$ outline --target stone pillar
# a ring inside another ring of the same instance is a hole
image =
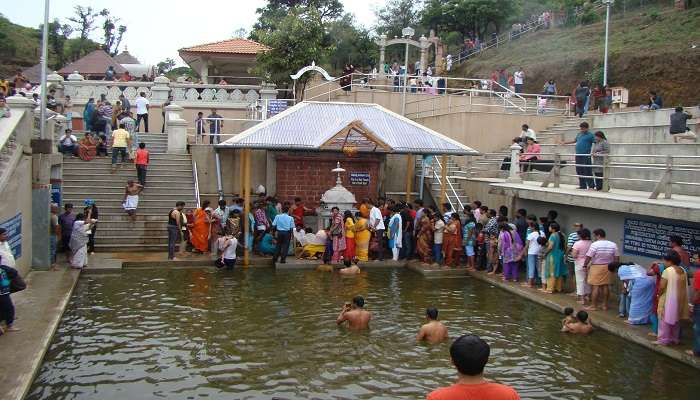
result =
[[[202,65],[201,65],[199,73],[202,81],[206,84],[208,84],[208,77],[209,63],[208,59],[204,58],[203,60],[202,58]]]
[[[385,53],[386,41],[387,37],[384,33],[383,36],[382,34],[377,42],[376,42],[380,49],[379,66],[378,70],[379,74],[379,77],[384,77],[385,75],[384,67],[385,61]]]
[[[509,176],[506,180],[506,182],[511,183],[522,183],[522,179],[519,173],[519,157],[522,147],[516,143],[510,146],[511,154],[511,160],[510,165]]]
[[[166,112],[165,116],[166,120],[166,132],[168,136],[168,140],[167,153],[175,153],[182,154],[186,153],[187,145],[187,121],[181,118],[180,114],[184,109],[184,108],[175,104],[171,104],[165,108]]]
[[[420,57],[421,69],[426,72],[428,67],[427,50],[430,44],[427,38],[423,35],[422,35],[419,40],[420,44]]]
[[[170,92],[170,88],[169,86],[170,80],[162,74],[154,79],[154,84],[151,89],[151,97],[150,101],[152,105],[161,105],[167,101]]]
[[[83,81],[84,79],[84,78],[78,71],[74,71],[74,72],[68,75],[67,80],[70,81]]]
[[[10,108],[12,113],[24,112],[24,116],[15,129],[17,133],[17,140],[20,145],[29,147],[31,145],[31,141],[33,137],[34,125],[34,116],[33,112],[35,107],[32,101],[22,96],[11,96],[6,99],[7,104]]]
[[[277,98],[278,90],[277,92],[276,86],[274,83],[268,82],[263,82],[261,86],[261,88],[259,92],[261,101],[262,100],[273,100]]]
[[[56,90],[55,99],[62,99],[64,96],[64,87],[63,83],[64,81],[63,77],[55,71],[47,76],[47,91],[52,89]]]

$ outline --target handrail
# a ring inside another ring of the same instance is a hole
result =
[[[200,209],[200,195],[198,179],[197,164],[193,157],[192,159],[193,172],[194,186],[196,203],[196,207]]]
[[[434,179],[436,179],[441,186],[446,183],[453,195],[459,206],[459,208],[456,208],[449,196],[446,196],[446,200],[451,204],[453,210],[464,210],[464,205],[461,200],[454,187],[450,181],[449,176],[446,176],[446,181],[447,182],[443,183],[441,177],[438,173],[437,169],[433,168]],[[434,155],[433,159],[436,163],[441,172],[443,167],[438,157]],[[447,168],[449,164],[449,159],[448,162],[445,168]]]

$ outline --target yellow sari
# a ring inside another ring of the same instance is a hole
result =
[[[354,232],[355,246],[355,255],[359,261],[368,261],[369,241],[370,243],[371,233],[367,227],[367,220],[363,217],[359,217],[353,228]]]

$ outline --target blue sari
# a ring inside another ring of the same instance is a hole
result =
[[[644,276],[632,280],[630,290],[631,303],[630,307],[628,320],[631,324],[638,325],[647,324],[651,321],[651,317],[653,313],[653,309],[655,294],[656,279],[652,276]]]
[[[83,113],[83,118],[86,132],[87,131],[92,131],[92,123],[93,115],[95,111],[95,104],[90,102],[88,102],[85,106]]]

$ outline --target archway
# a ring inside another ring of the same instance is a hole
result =
[[[296,84],[298,79],[308,72],[316,72],[322,75],[323,78],[327,81],[332,81],[336,79],[329,75],[327,71],[321,67],[316,65],[314,60],[311,64],[302,68],[295,74],[290,75],[290,77],[293,81],[293,93],[295,101],[297,97],[296,94]],[[303,94],[303,88],[302,91]]]

